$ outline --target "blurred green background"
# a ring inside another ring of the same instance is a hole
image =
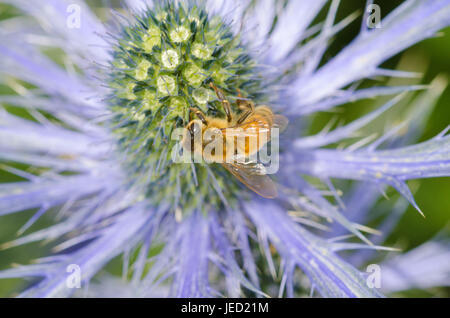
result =
[[[409,208],[401,220],[393,235],[389,237],[388,244],[399,246],[406,250],[416,247],[434,236],[443,229],[448,226],[450,217],[450,178],[437,178],[410,182],[410,186],[415,193],[416,201],[426,216],[425,220],[413,208]],[[429,83],[441,73],[450,78],[450,27],[441,32],[438,36],[418,44],[386,62],[382,67],[395,69],[399,67],[403,70],[423,72],[423,78],[418,81],[422,83]],[[345,122],[353,120],[382,104],[386,99],[366,100],[339,107],[336,113],[327,113],[314,115],[310,130],[311,134],[320,131],[332,116],[336,116]],[[36,243],[10,249],[0,250],[0,269],[9,268],[13,263],[28,264],[33,259],[46,255],[50,250],[43,244]],[[450,124],[450,88],[447,87],[437,104],[420,139],[422,141],[435,136]],[[7,242],[16,237],[18,229],[32,216],[35,211],[26,211],[0,218],[0,244]],[[361,13],[360,18],[356,20],[336,37],[325,57],[324,62],[332,57],[349,43],[359,32],[361,21]],[[343,0],[338,13],[337,21],[341,20],[353,12],[358,11],[362,13],[366,1]],[[0,297],[14,296],[17,291],[24,287],[27,282],[19,280],[0,280]],[[410,291],[395,296],[450,296],[449,289],[442,288],[424,292]],[[374,1],[381,6],[383,17],[403,1]],[[10,7],[0,4],[0,21],[20,13]],[[27,233],[51,224],[51,216],[43,216]],[[19,178],[0,169],[0,182],[6,182],[19,181]],[[372,130],[381,129],[392,113],[380,118],[379,123],[372,126]],[[112,272],[120,273],[120,260],[115,260],[109,268]],[[0,84],[0,94],[11,93],[8,88]],[[393,191],[388,191],[393,202],[399,196]],[[99,5],[102,1],[87,1],[94,7]],[[408,80],[394,82],[398,84],[408,84]],[[408,104],[401,111],[408,112]],[[377,82],[382,85],[385,81],[381,80]],[[323,11],[319,20],[325,15]]]

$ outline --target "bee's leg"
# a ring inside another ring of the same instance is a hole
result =
[[[246,111],[250,108],[254,109],[254,104],[249,100],[243,97],[243,96],[240,90],[238,89],[237,88],[238,95],[238,99],[236,100],[237,106],[238,106],[240,110]]]
[[[243,111],[240,115],[238,120],[237,123],[237,124],[241,124],[242,123],[251,115],[255,112],[255,107],[253,102],[249,101],[242,101],[240,107]]]
[[[192,108],[191,106],[190,111],[192,112],[201,120],[204,125],[208,125],[208,121],[206,119],[206,115],[200,110],[196,108]]]
[[[245,99],[242,99],[243,97],[240,90],[238,89],[237,88],[238,95],[238,99],[236,101],[237,104],[239,109],[243,110],[248,107],[246,106],[247,102]]]
[[[254,103],[248,100],[241,98],[243,97],[240,90],[238,88],[238,96],[237,103],[238,107],[244,112],[241,113],[237,122],[237,124],[240,124],[244,122],[250,115],[254,113],[255,109]]]
[[[232,122],[233,116],[232,118],[232,113],[230,104],[228,100],[225,97],[222,91],[216,86],[212,83],[210,83],[210,87],[213,88],[218,98],[222,104],[223,107],[227,117],[227,121],[230,122]]]

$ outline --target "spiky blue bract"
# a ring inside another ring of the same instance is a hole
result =
[[[415,74],[378,68],[382,62],[417,42],[431,36],[450,23],[450,0],[406,1],[383,20],[381,29],[363,29],[357,38],[323,66],[319,67],[332,37],[355,19],[355,14],[335,23],[339,1],[290,0],[284,6],[273,0],[244,1],[206,0],[173,2],[128,0],[126,7],[108,16],[114,23],[103,24],[83,1],[7,1],[25,13],[17,19],[28,22],[2,21],[0,74],[2,79],[16,93],[0,96],[0,103],[26,110],[31,118],[20,118],[5,110],[0,113],[0,157],[3,169],[20,177],[22,181],[0,184],[0,216],[36,208],[36,214],[20,229],[23,234],[44,212],[55,218],[53,225],[21,236],[1,246],[6,248],[37,241],[53,242],[54,255],[37,260],[35,264],[19,266],[1,271],[0,278],[35,277],[39,280],[20,295],[30,297],[70,296],[80,292],[68,286],[68,265],[79,265],[85,295],[90,295],[88,284],[116,256],[123,256],[123,282],[118,296],[143,296],[199,297],[216,296],[299,296],[307,294],[336,297],[377,297],[381,292],[366,285],[365,275],[336,253],[348,249],[368,249],[372,252],[384,248],[371,245],[352,215],[365,222],[381,188],[390,184],[415,205],[405,180],[449,175],[450,143],[445,133],[429,141],[411,146],[422,126],[413,121],[411,130],[400,138],[390,131],[363,149],[360,142],[345,150],[320,148],[354,136],[359,129],[396,105],[404,95],[393,99],[382,107],[346,126],[312,137],[289,132],[282,137],[281,169],[279,173],[280,197],[271,201],[255,197],[236,184],[219,166],[178,166],[165,159],[173,145],[165,139],[172,128],[186,125],[188,106],[203,107],[212,114],[223,115],[216,100],[194,101],[195,90],[207,91],[211,78],[234,99],[239,90],[252,99],[269,103],[275,111],[288,115],[294,128],[311,113],[326,110],[354,100],[425,90],[421,103],[431,109],[445,86],[443,80],[435,81],[429,86],[384,86],[358,89],[355,81],[379,75],[409,77]],[[342,242],[311,231],[307,226],[323,228],[325,219],[339,225],[331,233],[356,235],[363,243]],[[342,199],[330,178],[358,179],[366,182],[349,194]],[[80,29],[66,28],[68,4],[80,5],[83,19]],[[64,68],[41,51],[45,47],[59,48],[64,58]],[[328,9],[325,21],[317,25],[310,24],[324,7]],[[307,181],[305,173],[323,181],[328,191]],[[99,277],[99,281],[116,287],[115,279]],[[269,277],[277,287],[275,293],[266,282]],[[10,163],[20,163],[31,169],[12,167]]]

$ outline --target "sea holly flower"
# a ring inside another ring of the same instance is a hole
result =
[[[379,28],[367,29],[365,15],[361,33],[334,57],[323,63],[323,57],[333,37],[355,19],[354,15],[335,22],[339,1],[210,0],[158,1],[127,0],[124,7],[110,13],[103,23],[85,1],[17,0],[7,2],[25,14],[2,23],[0,72],[3,80],[15,93],[0,96],[0,101],[8,107],[0,113],[0,167],[23,180],[0,184],[0,216],[35,209],[33,217],[20,229],[21,236],[1,245],[4,249],[41,240],[53,245],[54,253],[29,264],[0,271],[0,278],[31,277],[38,279],[22,292],[21,296],[38,297],[83,295],[77,288],[77,279],[88,295],[101,295],[101,282],[122,291],[115,296],[207,297],[212,296],[298,296],[308,294],[326,297],[382,297],[380,291],[367,283],[367,274],[352,266],[367,253],[345,257],[337,253],[344,250],[376,251],[390,248],[373,245],[364,232],[374,232],[354,221],[365,222],[381,188],[392,186],[418,209],[406,180],[450,175],[450,140],[445,131],[431,140],[414,144],[424,116],[416,114],[410,130],[399,137],[396,128],[374,141],[364,139],[343,150],[328,146],[354,136],[358,130],[404,99],[408,92],[422,90],[420,102],[431,108],[447,83],[440,77],[428,87],[416,85],[359,87],[360,80],[377,76],[408,77],[415,74],[380,68],[380,64],[408,47],[431,36],[450,24],[450,0],[408,0],[388,15]],[[219,164],[173,162],[171,156],[178,143],[170,137],[175,130],[189,124],[193,107],[211,118],[227,118],[223,98],[211,87],[218,87],[228,100],[232,113],[242,113],[237,105],[251,100],[257,105],[269,105],[275,114],[287,116],[291,124],[280,138],[280,170],[273,178],[279,185],[276,199],[264,199],[248,189]],[[308,137],[304,125],[309,115],[353,101],[384,96],[394,96],[387,104],[347,125]],[[123,258],[123,280],[97,275],[116,255]],[[359,180],[343,198],[330,179]],[[53,225],[34,231],[29,229],[44,213],[54,220]],[[335,236],[329,236],[320,231],[331,222]],[[324,22],[313,23],[321,10],[328,12]],[[355,236],[359,242],[341,240],[345,233]],[[9,107],[22,109],[28,116],[17,116]],[[58,49],[59,54],[45,54],[48,47]],[[78,13],[79,23],[66,23]],[[55,60],[62,55],[64,67]],[[86,289],[92,279],[93,290]]]

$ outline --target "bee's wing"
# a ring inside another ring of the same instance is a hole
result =
[[[275,128],[279,128],[280,132],[283,132],[287,127],[289,122],[288,118],[282,115],[274,115],[273,120],[273,125]]]
[[[264,174],[260,174],[260,172],[256,164],[225,163],[221,164],[240,181],[250,189],[263,197],[271,199],[277,197],[278,193],[275,183],[271,179],[271,178]]]

